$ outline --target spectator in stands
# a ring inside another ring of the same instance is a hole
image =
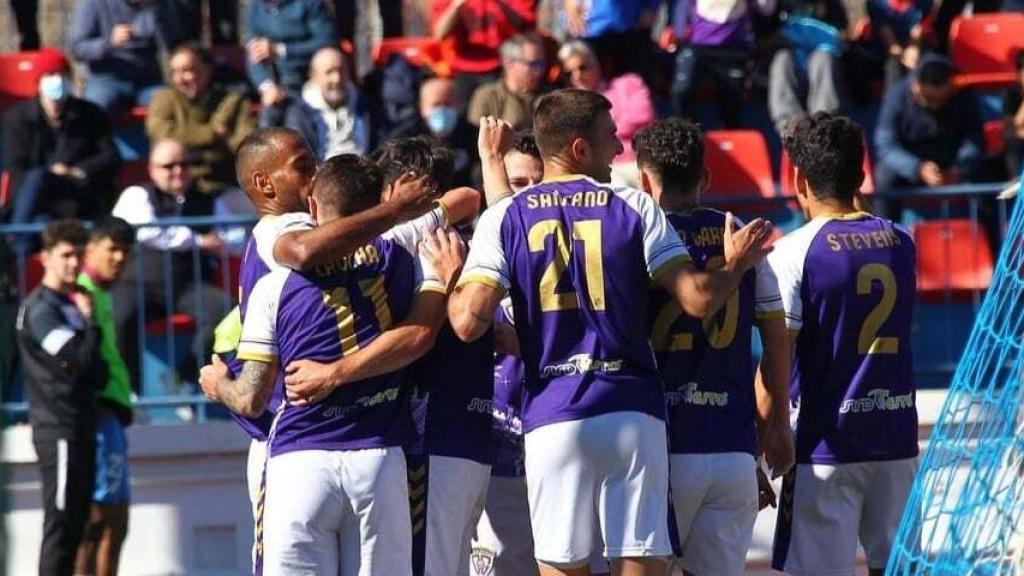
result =
[[[223,291],[206,282],[211,274],[211,262],[204,255],[218,256],[224,244],[216,234],[199,232],[186,226],[138,227],[136,238],[139,249],[135,256],[138,261],[129,266],[124,275],[111,289],[119,340],[136,390],[140,387],[138,314],[145,314],[145,318],[152,319],[164,316],[167,310],[191,315],[197,324],[190,356],[179,369],[185,376],[196,374],[201,361],[208,356],[214,326],[227,310],[228,298]],[[153,144],[149,158],[150,184],[125,188],[114,208],[113,215],[137,226],[163,218],[187,216],[210,216],[213,211],[213,197],[196,192],[187,150],[179,141],[164,140]],[[200,276],[194,274],[193,249],[200,250]],[[137,302],[137,283],[142,283],[143,302]]]
[[[238,23],[238,0],[162,0],[168,4],[170,17],[177,21],[184,32],[181,41],[204,42],[204,32],[208,30],[210,45],[237,45],[239,36]]]
[[[82,225],[73,219],[52,222],[43,232],[43,276],[41,284],[23,300],[17,325],[19,350],[28,394],[32,439],[40,469],[42,503],[44,514],[39,569],[40,576],[64,576],[74,574],[75,555],[87,522],[94,483],[96,428],[95,394],[103,388],[108,376],[101,353],[101,330],[95,323],[91,298],[76,288],[76,280],[81,269],[82,251],[89,237]]]
[[[467,105],[474,91],[482,85],[499,78],[502,64],[499,49],[504,42],[513,36],[534,30],[537,22],[537,0],[436,0],[432,3],[430,18],[433,37],[438,40],[452,40],[454,53],[449,63],[455,76],[457,98],[463,108]]]
[[[269,111],[261,119],[261,125],[280,125],[283,119],[284,110],[282,106],[287,96],[298,97],[303,85],[306,81],[308,63],[319,48],[336,45],[333,24],[322,0],[253,0],[247,7],[246,46],[250,82],[259,90],[262,104]]]
[[[83,97],[114,115],[134,105],[146,106],[163,83],[158,54],[161,45],[169,48],[177,43],[178,35],[172,31],[178,28],[158,12],[163,3],[131,0],[79,0],[75,6],[70,33],[70,45],[73,56],[87,66],[88,76]]]
[[[894,85],[905,76],[907,72],[915,68],[923,50],[930,48],[928,40],[931,30],[934,2],[930,0],[896,1],[886,0],[867,0],[866,6],[871,25],[872,49],[885,56],[884,73],[884,84],[886,88]]]
[[[479,126],[480,119],[485,116],[493,116],[505,120],[515,128],[531,128],[533,105],[536,98],[541,92],[547,68],[543,44],[538,36],[531,34],[522,34],[509,39],[502,44],[500,50],[503,69],[503,75],[501,79],[480,86],[473,94],[469,106],[467,119],[473,126]]]
[[[219,193],[230,187],[237,187],[234,162],[236,151],[242,140],[256,125],[248,100],[242,94],[229,92],[211,83],[213,67],[208,51],[196,44],[186,43],[174,49],[169,61],[171,86],[157,93],[150,106],[146,120],[146,132],[151,142],[172,138],[182,142],[193,154],[192,174],[196,180],[196,188],[202,193]]]
[[[357,14],[361,11],[360,6],[370,6],[371,4],[354,0],[331,0],[338,38],[342,41],[347,41],[355,45]],[[403,0],[378,0],[376,2],[381,20],[383,38],[401,37],[403,33]],[[363,20],[367,20],[372,17],[368,15],[363,15]]]
[[[337,47],[329,46],[317,51],[310,62],[309,71],[309,80],[302,89],[301,96],[291,102],[286,113],[285,126],[302,134],[320,162],[337,155],[349,153],[362,154],[367,152],[368,136],[368,119],[358,90],[349,79],[343,54]]]
[[[884,96],[874,137],[877,156],[874,179],[876,189],[885,191],[903,186],[942,186],[969,180],[982,159],[983,142],[981,114],[972,90],[958,90],[953,84],[954,64],[946,58],[935,54],[924,57],[911,75],[888,90]],[[892,202],[882,210],[895,220],[900,210],[900,203]]]
[[[419,66],[412,64],[406,57],[395,54],[383,66],[374,68],[363,79],[361,90],[369,116],[370,135],[368,149],[375,150],[392,139],[411,136],[420,133],[421,126],[418,103],[418,98],[423,72]]]
[[[136,234],[129,224],[120,218],[104,217],[93,224],[84,253],[82,272],[78,276],[77,284],[92,300],[94,322],[100,329],[100,352],[107,367],[107,378],[96,396],[97,429],[96,434],[95,480],[88,525],[77,555],[75,574],[87,574],[99,576],[113,576],[117,574],[121,548],[128,529],[129,473],[125,429],[133,419],[131,390],[128,371],[119,349],[114,320],[112,300],[108,289],[122,274]]]
[[[695,0],[678,0],[674,14],[676,36],[683,44],[677,51],[672,89],[675,115],[697,119],[697,93],[703,83],[710,81],[715,87],[715,101],[725,128],[736,129],[742,127],[742,111],[748,65],[754,45],[752,15],[754,11],[768,16],[775,11],[776,0],[732,0],[722,5],[699,2]]]
[[[581,41],[570,41],[562,46],[558,55],[571,88],[599,92],[612,103],[611,116],[617,128],[617,134],[624,151],[615,158],[612,165],[612,179],[614,183],[636,187],[640,187],[639,174],[632,146],[633,135],[656,119],[656,114],[648,87],[639,75],[632,73],[622,74],[608,81],[603,78],[601,68],[594,53],[587,44]]]
[[[14,15],[16,25],[18,33],[18,51],[27,51],[38,50],[40,47],[40,38],[38,22],[39,0],[10,0],[11,9]]]
[[[419,111],[422,122],[421,133],[429,134],[445,142],[455,152],[455,174],[453,180],[453,186],[467,186],[471,184],[479,159],[477,148],[477,138],[476,131],[467,121],[456,96],[455,84],[451,79],[437,78],[430,78],[422,84],[419,94]]]
[[[12,222],[21,223],[53,217],[92,218],[109,210],[114,176],[120,164],[120,158],[112,138],[107,115],[95,105],[71,95],[71,78],[65,70],[42,75],[39,82],[39,97],[19,103],[8,110],[3,119],[4,141],[4,168],[8,171],[14,204]]]
[[[784,4],[782,8],[785,20],[779,31],[785,45],[774,54],[769,71],[769,113],[778,133],[782,136],[793,119],[819,112],[836,112],[841,104],[839,90],[840,55],[843,47],[842,36],[848,25],[845,6],[837,0],[810,1],[796,0]],[[806,92],[806,105],[802,96],[801,92]]]
[[[658,11],[665,0],[634,0],[626,2],[619,0],[563,0],[567,29],[572,37],[585,40],[595,51],[606,76],[612,77],[629,72],[635,72],[646,78],[655,59],[655,45],[652,39],[652,28]]]
[[[1007,170],[1010,178],[1019,177],[1024,163],[1024,49],[1015,56],[1015,64],[1017,72],[1017,82],[1006,90],[1003,97],[1003,104],[1005,155]]]

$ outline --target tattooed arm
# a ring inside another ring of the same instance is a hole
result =
[[[231,379],[227,366],[214,354],[212,365],[204,366],[200,371],[200,384],[204,393],[210,400],[223,403],[228,409],[239,415],[252,418],[258,417],[265,411],[270,399],[277,374],[277,362],[276,358],[270,363],[249,360],[244,362],[241,373],[237,379]]]

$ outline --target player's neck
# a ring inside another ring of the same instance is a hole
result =
[[[810,220],[822,216],[842,216],[859,212],[852,202],[846,202],[833,199],[822,201],[814,200],[808,208]]]
[[[667,195],[663,191],[660,197],[660,205],[664,211],[670,213],[685,214],[701,208],[699,195],[693,194],[672,193],[671,195]]]
[[[592,176],[582,171],[579,167],[564,159],[556,156],[548,159],[544,161],[544,180],[547,181],[575,175]]]

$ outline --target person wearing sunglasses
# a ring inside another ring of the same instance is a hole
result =
[[[475,126],[479,126],[481,117],[493,116],[504,120],[517,129],[531,127],[534,100],[545,90],[544,82],[547,70],[547,63],[543,41],[535,34],[523,34],[512,37],[501,45],[500,52],[503,70],[502,79],[483,85],[474,92],[468,108],[467,120]]]

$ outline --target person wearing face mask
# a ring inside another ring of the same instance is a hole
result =
[[[422,121],[421,133],[430,135],[441,140],[455,152],[455,172],[453,176],[453,185],[458,186],[470,185],[479,160],[476,145],[476,131],[466,120],[458,105],[455,86],[452,80],[441,78],[430,78],[421,85],[419,93],[419,114]]]
[[[22,223],[61,217],[92,218],[109,210],[114,177],[121,161],[112,138],[108,116],[96,105],[71,95],[71,81],[65,64],[41,75],[39,82],[39,97],[16,104],[3,116],[4,144],[4,168],[8,171],[13,198],[12,223]]]
[[[192,166],[192,174],[196,179],[196,188],[202,193],[216,193],[238,186],[234,168],[235,153],[242,140],[257,125],[244,94],[229,92],[219,86],[211,84],[213,68],[209,53],[199,45],[188,43],[175,48],[169,60],[171,86],[159,92],[151,103],[146,120],[146,132],[151,142],[172,138],[180,141],[192,151],[195,162]]]
[[[369,131],[367,118],[359,91],[349,80],[344,57],[340,50],[334,47],[325,47],[317,51],[310,62],[309,81],[302,87],[301,98],[295,100],[289,105],[285,115],[285,126],[301,133],[314,152],[320,162],[339,154],[352,153],[362,154],[367,152]]]

